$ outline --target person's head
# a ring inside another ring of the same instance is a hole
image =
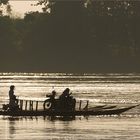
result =
[[[63,91],[69,93],[70,89],[68,88],[67,88]]]
[[[56,91],[54,89],[52,92],[53,97],[54,96],[56,95]]]
[[[10,87],[10,90],[14,90],[15,88],[14,84],[13,86],[12,84]]]

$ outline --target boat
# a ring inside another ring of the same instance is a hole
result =
[[[139,105],[135,105],[133,106],[126,107],[116,108],[111,108],[113,109],[107,108],[100,108],[93,110],[95,109],[91,110],[92,109],[86,110],[82,110],[66,111],[50,110],[22,110],[13,111],[9,110],[2,110],[0,111],[0,115],[9,116],[87,116],[92,115],[96,116],[103,115],[119,115],[124,112],[136,107],[137,106]]]
[[[82,104],[83,102],[82,100],[78,101],[74,98],[71,96],[68,97],[63,99],[59,98],[54,98],[50,100],[50,98],[45,100],[46,101],[42,101],[42,109],[38,108],[38,102],[40,101],[26,100],[19,100],[18,98],[18,103],[17,101],[16,106],[12,106],[9,104],[3,104],[3,108],[0,111],[0,115],[9,116],[76,116],[97,115],[118,115],[135,107],[139,105],[135,105],[124,107],[118,107],[115,105],[100,105],[92,107],[89,107],[89,101],[87,100],[85,105],[83,108]],[[79,103],[79,107],[77,109],[76,104]],[[26,106],[23,106],[24,105]]]

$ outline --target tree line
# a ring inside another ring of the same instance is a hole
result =
[[[36,12],[27,13],[23,19],[19,19],[17,18],[13,19],[8,16],[0,15],[0,59],[1,71],[6,71],[49,72],[139,72],[140,68],[140,38],[140,2],[138,1],[125,0],[121,1],[99,1],[95,0],[71,1],[72,0],[64,1],[50,0],[47,4],[42,2],[44,5],[42,13]]]

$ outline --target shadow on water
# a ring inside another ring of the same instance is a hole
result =
[[[53,121],[57,120],[64,121],[69,121],[76,120],[76,117],[74,116],[45,116],[39,117],[41,116],[37,117],[39,116],[26,116],[22,117],[24,116],[20,117],[10,116],[8,117],[4,117],[1,119],[6,120],[10,123],[8,124],[13,124],[13,126],[16,121],[20,121],[24,119],[24,121],[27,120],[37,120],[41,118],[44,120]],[[83,117],[86,118],[88,117]]]
[[[76,117],[74,116],[44,116],[43,119],[46,120],[53,121],[57,120],[64,121],[71,121],[76,119]]]
[[[14,135],[16,134],[16,130],[15,125],[16,127],[16,121],[20,119],[19,118],[11,117],[7,117],[9,118],[4,118],[4,120],[7,120],[7,125],[8,131],[9,137],[8,135],[9,139],[14,139]]]
[[[37,135],[40,135],[40,137],[43,132],[45,136],[45,137],[49,137],[45,135],[49,132],[51,133],[50,135],[52,135],[53,132],[54,133],[58,134],[57,133],[59,125],[59,123],[61,128],[60,132],[63,131],[67,131],[65,130],[69,129],[70,125],[73,120],[75,120],[75,117],[68,117],[70,116],[64,117],[54,117],[50,116],[42,117],[29,117],[31,116],[25,117],[13,117],[9,116],[1,118],[4,122],[5,120],[5,125],[6,139],[17,139],[22,137],[20,136],[24,134],[25,133],[29,133],[27,134],[31,135],[31,133],[37,132],[38,134],[39,130],[41,132]],[[31,127],[31,125],[34,125],[34,127]],[[66,129],[62,129],[63,127]],[[27,136],[22,136],[25,137]]]
[[[14,137],[15,132],[16,134],[15,125],[15,121],[11,120],[9,120],[9,132],[10,136],[9,137],[13,139]]]

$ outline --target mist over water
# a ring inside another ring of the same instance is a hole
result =
[[[105,74],[99,73],[101,74],[76,74],[68,73],[70,74],[62,73],[0,73],[0,105],[8,100],[8,93],[10,85],[16,85],[15,93],[19,98],[24,99],[44,100],[47,93],[48,95],[52,90],[56,90],[58,96],[62,93],[65,88],[70,88],[73,95],[78,100],[90,100],[89,104],[91,105],[108,104],[120,106],[126,106],[136,104],[140,104],[140,74],[131,73],[127,74],[112,74],[114,73]],[[72,119],[43,117],[10,117],[0,116],[0,139],[29,139],[31,140],[36,139],[40,140],[45,139],[76,139],[83,140],[87,139],[96,140],[104,139],[109,140],[120,140],[124,139],[125,140],[140,139],[140,106],[124,113],[120,116],[93,116],[85,117],[83,116]]]

